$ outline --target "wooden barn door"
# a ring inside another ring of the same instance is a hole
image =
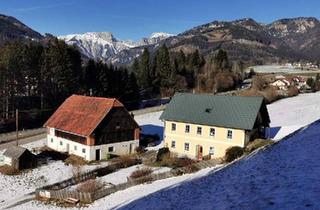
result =
[[[96,149],[96,160],[100,160],[100,149]]]

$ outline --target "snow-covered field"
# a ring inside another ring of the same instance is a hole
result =
[[[242,188],[249,190],[255,189],[260,190],[260,186],[256,186],[255,180],[252,184],[246,182],[256,177],[262,186],[275,182],[274,190],[281,189],[287,185],[290,181],[282,183],[283,179],[288,176],[280,172],[293,170],[295,172],[299,170],[303,171],[308,164],[307,159],[302,157],[306,152],[302,150],[307,146],[297,137],[296,139],[283,141],[276,145],[276,149],[269,150],[274,152],[262,153],[245,160],[238,164],[214,175],[212,174],[217,168],[207,168],[196,173],[154,182],[154,183],[136,186],[123,191],[117,192],[109,196],[98,200],[85,209],[106,209],[117,208],[122,206],[140,209],[142,201],[134,201],[146,197],[153,201],[153,196],[163,195],[162,189],[169,190],[176,187],[182,187],[189,183],[192,189],[200,183],[205,182],[202,188],[205,192],[211,190],[215,193],[217,198],[221,196],[221,202],[226,201],[230,198],[230,206],[234,204],[241,194],[246,195],[244,190],[238,191]],[[318,93],[305,94],[295,97],[281,100],[268,106],[271,122],[271,127],[279,127],[278,132],[275,138],[279,139],[304,126],[307,125],[320,118],[320,92]],[[46,184],[61,179],[61,175],[64,179],[72,175],[72,169],[58,161],[52,164],[35,169],[28,174],[22,175],[22,179],[15,177],[5,177],[0,174],[0,209],[2,200],[6,201],[10,199],[33,191],[37,186],[41,185],[42,175],[46,181]],[[163,123],[158,119],[162,112],[155,112],[153,113],[135,116],[136,120],[142,128],[142,132],[146,134],[157,134],[161,135]],[[130,173],[137,168],[135,166],[119,171],[102,178],[104,182],[119,183],[123,182]],[[59,209],[59,207],[44,205],[36,201],[29,202],[18,206],[13,209]],[[264,200],[253,200],[259,198],[260,194],[255,195],[252,199],[252,203],[266,204],[264,202],[274,203],[279,201],[275,198],[278,194],[273,195],[266,191],[267,196],[261,195]],[[284,169],[274,168],[273,175],[268,169],[272,170],[272,162],[280,167]],[[249,205],[250,197],[245,197],[243,202],[247,202],[242,209],[247,209],[245,205]],[[298,163],[289,165],[288,169],[285,164],[291,160],[294,159]],[[213,189],[220,189],[222,183],[226,186],[220,194]],[[219,174],[224,174],[224,171],[230,171],[225,176],[222,182]],[[34,179],[40,181],[30,185],[25,184]],[[266,172],[264,177],[259,178],[260,175],[259,170]],[[160,209],[161,205],[155,206],[151,203],[150,208]],[[213,182],[200,181],[198,180],[214,179]],[[309,142],[309,144],[319,146],[318,142]],[[297,182],[301,175],[290,174],[297,178]],[[32,147],[39,146],[40,143],[34,142]],[[306,150],[313,152],[312,148],[307,147]],[[239,189],[233,182],[238,181]],[[241,186],[242,182],[249,186]],[[237,177],[241,175],[238,180],[232,178]],[[209,178],[216,175],[219,178]],[[213,184],[221,181],[220,185]],[[302,164],[302,166],[293,166],[297,164]],[[245,165],[237,169],[238,165]],[[176,195],[172,195],[174,199],[177,199]],[[309,136],[308,132],[302,135]],[[306,205],[309,198],[306,196]],[[171,203],[174,209],[179,205],[175,206]],[[315,141],[318,136],[313,136]],[[312,155],[317,157],[317,152]],[[311,162],[310,168],[315,163]],[[156,193],[149,197],[148,194]],[[301,151],[295,151],[295,149],[301,149]],[[236,170],[242,170],[242,174]],[[277,162],[281,160],[286,163]],[[181,191],[187,195],[188,196],[187,192]],[[279,181],[275,178],[279,176]],[[197,196],[196,192],[192,195]],[[314,127],[312,131],[317,130]],[[253,175],[249,175],[252,171]]]
[[[248,70],[249,72],[251,68],[253,68],[255,72],[260,73],[281,73],[290,74],[307,73],[320,73],[320,71],[319,69],[309,70],[304,70],[296,69],[293,67],[277,65],[260,65],[262,66],[257,66],[249,67]]]
[[[38,188],[42,186],[52,184],[72,177],[74,168],[70,165],[66,165],[61,161],[50,161],[49,163],[15,176],[7,176],[0,174],[0,208],[5,205],[15,202],[17,198],[22,198],[26,194],[34,192]],[[45,145],[45,139],[37,141],[20,146],[30,149],[40,147]],[[97,167],[102,166],[108,164],[103,162],[101,165],[87,165],[82,167],[81,170],[83,172],[90,170],[92,170]],[[0,153],[4,153],[1,150]]]
[[[271,123],[270,127],[272,127],[276,130],[279,130],[274,138],[276,141],[291,133],[319,119],[320,119],[320,92],[315,92],[317,93],[302,94],[296,97],[288,98],[280,100],[271,104],[267,106],[270,115]]]

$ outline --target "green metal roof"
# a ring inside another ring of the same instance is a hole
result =
[[[243,129],[246,130],[251,130],[254,126],[257,116],[262,105],[265,105],[263,97],[256,96],[252,97],[238,96],[219,96],[204,94],[176,93],[173,97],[165,110],[160,117],[160,119],[165,120],[182,122],[205,125],[222,127]]]

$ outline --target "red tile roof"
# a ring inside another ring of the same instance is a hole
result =
[[[111,98],[93,97],[76,95],[72,95],[64,101],[64,102],[47,121],[43,126],[54,128],[82,136],[89,136],[104,118],[113,107],[123,107],[123,104],[118,101],[117,99]]]

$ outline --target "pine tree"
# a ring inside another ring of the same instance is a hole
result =
[[[141,57],[139,65],[138,77],[139,81],[139,85],[142,89],[146,89],[150,87],[151,85],[151,72],[150,58],[150,54],[147,48],[145,48],[141,56]]]
[[[83,83],[85,87],[85,92],[90,95],[96,95],[98,91],[97,89],[98,79],[98,73],[95,61],[91,59],[89,59],[89,60],[84,68]]]
[[[155,68],[156,73],[160,80],[160,86],[163,87],[168,87],[169,85],[171,73],[170,62],[170,58],[168,48],[165,46],[167,45],[162,45],[157,51],[155,60],[156,64],[155,63],[156,70]]]
[[[134,73],[132,71],[129,76],[128,80],[124,89],[124,96],[122,97],[124,101],[123,101],[127,106],[130,109],[136,109],[139,107],[140,99],[139,86],[138,86],[136,77]]]
[[[180,50],[177,57],[176,62],[177,60],[178,70],[177,68],[178,73],[183,73],[185,72],[186,64],[186,57],[183,51],[181,50]]]
[[[230,67],[229,64],[227,52],[221,49],[220,48],[217,54],[214,59],[217,70],[229,70]]]

